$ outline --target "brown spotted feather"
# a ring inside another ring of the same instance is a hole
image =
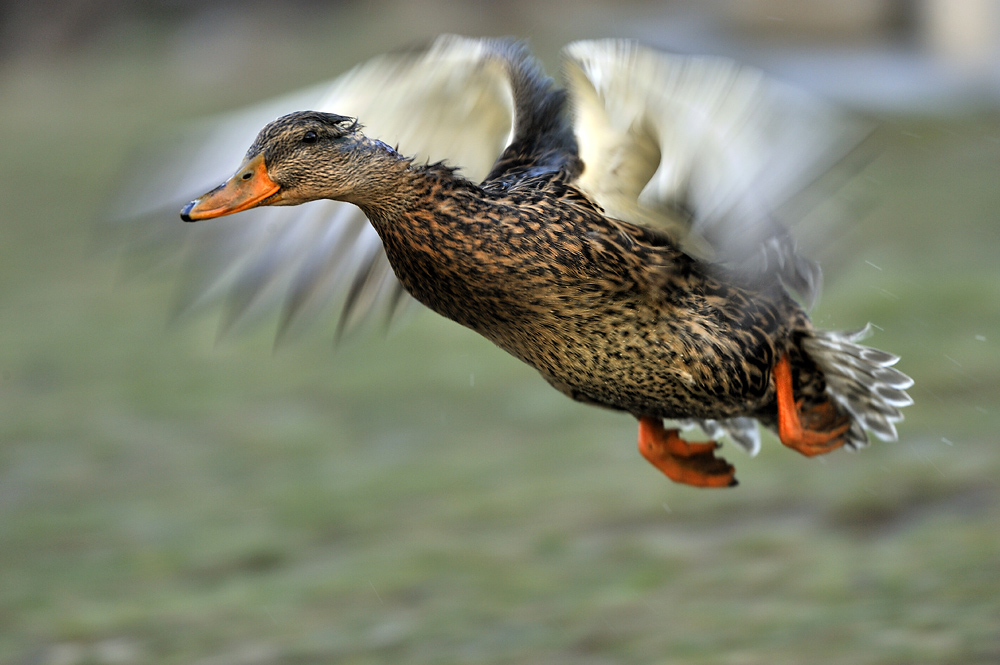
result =
[[[361,204],[382,238],[391,264],[408,292],[431,309],[478,332],[538,370],[553,386],[577,400],[643,415],[667,418],[727,418],[748,415],[774,420],[774,388],[770,372],[779,354],[794,349],[793,331],[810,329],[807,317],[776,281],[765,289],[751,290],[723,283],[674,246],[666,235],[605,217],[602,211],[559,173],[525,179],[512,187],[479,187],[440,167],[411,168],[390,207]],[[822,376],[816,371],[800,380],[799,392],[822,395]]]

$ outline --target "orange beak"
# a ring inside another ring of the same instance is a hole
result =
[[[182,210],[180,215],[183,220],[189,222],[218,217],[246,210],[260,205],[279,191],[281,187],[269,178],[262,153],[243,163],[234,176],[218,187],[189,203]]]

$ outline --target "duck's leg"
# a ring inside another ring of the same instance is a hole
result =
[[[850,419],[846,416],[838,416],[834,406],[829,402],[813,407],[805,412],[800,412],[801,402],[796,403],[793,396],[790,362],[787,355],[783,355],[774,368],[774,377],[776,382],[779,438],[783,444],[807,456],[813,456],[829,452],[843,445],[844,435],[850,427]],[[802,420],[804,416],[809,428],[803,427]]]
[[[658,469],[675,482],[702,487],[732,487],[738,484],[734,476],[736,469],[724,459],[715,457],[714,452],[719,446],[713,441],[692,443],[685,441],[679,437],[678,429],[664,429],[661,419],[644,416],[639,419],[638,447],[641,454]]]

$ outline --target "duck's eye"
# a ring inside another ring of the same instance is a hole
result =
[[[316,143],[318,139],[318,135],[313,131],[307,131],[302,137],[302,142],[306,144],[312,144]]]

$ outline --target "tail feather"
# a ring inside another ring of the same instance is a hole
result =
[[[823,371],[827,385],[827,391],[840,406],[850,413],[855,422],[847,433],[845,444],[848,448],[856,449],[869,445],[867,430],[883,440],[898,440],[895,423],[904,419],[900,409],[913,403],[912,398],[904,391],[913,385],[913,380],[892,366],[900,359],[895,355],[856,343],[869,335],[872,329],[870,324],[860,330],[852,332],[812,331],[802,339],[802,347]]]

